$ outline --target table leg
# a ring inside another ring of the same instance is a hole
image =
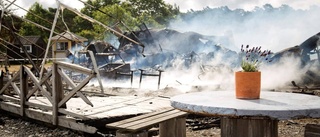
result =
[[[233,118],[223,117],[221,120],[221,137],[278,137],[278,120],[265,117],[241,117]]]

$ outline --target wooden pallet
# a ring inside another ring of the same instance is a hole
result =
[[[122,133],[128,134],[126,135],[131,136],[138,133],[141,134],[141,131],[146,130],[158,124],[159,124],[160,130],[159,128],[160,137],[185,137],[186,135],[185,117],[187,113],[173,108],[169,108],[161,111],[146,114],[131,118],[116,122],[108,124],[106,124],[107,129],[108,128],[113,128],[120,129],[118,130]],[[120,136],[124,136],[123,134]]]

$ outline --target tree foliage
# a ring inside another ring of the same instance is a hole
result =
[[[51,28],[51,24],[53,16],[54,16],[49,10],[45,9],[37,2],[35,2],[28,11],[30,12],[25,15],[25,18],[33,22],[41,25],[48,28]],[[29,35],[38,35],[43,37],[44,38],[48,38],[48,32],[44,31],[35,25],[26,21],[22,23],[22,26],[19,33],[22,35],[28,36]],[[36,16],[32,14],[33,13],[39,16],[39,17]],[[45,19],[45,20],[40,19],[42,18]],[[40,16],[41,18],[39,18]]]
[[[116,24],[120,22],[124,23],[126,25],[117,25],[123,30],[129,28],[133,30],[138,28],[136,27],[143,23],[144,23],[151,27],[164,27],[168,24],[171,19],[175,18],[178,13],[179,15],[179,9],[175,6],[167,4],[162,0],[151,1],[145,0],[127,0],[123,1],[119,0],[89,0],[86,2],[90,5],[85,5],[85,7],[81,9],[82,13],[99,21],[108,26],[112,27]],[[81,17],[76,15],[72,12],[65,8],[60,14],[59,19],[57,23],[56,30],[58,32],[62,32],[68,29],[72,32],[76,33],[89,39],[104,39],[107,29],[97,24],[92,23]],[[44,26],[48,28],[52,28],[52,23],[57,9],[54,8],[45,9],[37,2],[30,7],[29,12],[25,16],[25,18],[36,23]],[[20,30],[20,34],[25,35],[39,35],[46,39],[49,37],[49,32],[45,31],[30,23],[24,22]],[[40,18],[30,13],[34,13],[42,18]]]
[[[169,23],[170,19],[173,19],[178,13],[179,15],[179,9],[178,7],[167,4],[162,0],[152,0],[154,1],[146,0],[128,0],[131,6],[131,12],[134,17],[138,17],[142,15],[148,16],[153,18],[156,22],[162,25],[166,25]]]
[[[78,17],[75,17],[73,21],[77,24],[78,27],[73,30],[76,32],[80,35],[92,40],[93,39],[99,39],[99,37],[101,37],[97,32],[101,31],[101,27],[95,26],[90,22],[86,20],[81,17],[77,16]],[[88,5],[85,4],[85,7],[80,10],[82,13],[90,17],[93,17],[93,14],[99,14],[95,12],[99,12],[103,11],[100,9],[105,6],[112,5],[117,5],[121,2],[118,0],[89,0],[87,1]],[[109,14],[104,15],[107,17],[108,17],[112,16]]]

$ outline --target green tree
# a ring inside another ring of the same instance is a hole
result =
[[[51,8],[45,9],[37,2],[33,4],[29,10],[29,11],[25,16],[25,18],[29,20],[45,27],[49,29],[51,29],[57,8]],[[68,28],[71,32],[75,32],[75,31],[78,27],[78,26],[74,21],[74,19],[77,15],[71,11],[66,9],[62,9],[64,10],[61,10],[56,24],[55,31],[55,32],[60,33],[66,31]],[[30,35],[38,35],[42,36],[45,40],[49,38],[50,31],[42,29],[39,27],[31,23],[27,22],[23,22],[22,26],[20,30],[20,34],[25,36]]]
[[[113,4],[115,5],[110,5],[102,7],[101,10],[103,12],[97,11],[96,10],[93,14],[93,17],[97,20],[108,26],[113,27],[119,23],[120,21],[125,23],[127,27],[137,26],[137,22],[135,18],[132,17],[130,12],[126,11],[121,5]],[[103,28],[103,26],[97,25],[95,23],[94,28],[95,32],[97,32],[96,37],[98,39],[103,39],[106,37],[110,36],[111,33],[109,32],[106,33],[107,28]],[[125,26],[121,25],[118,25],[118,26],[121,30],[125,30],[126,29]]]
[[[111,15],[103,13],[101,9],[102,7],[107,6],[114,5],[118,5],[120,4],[120,0],[88,0],[86,3],[90,4],[88,5],[85,4],[85,7],[81,9],[81,12],[86,15],[90,17],[93,17],[94,12],[100,12],[101,14],[105,14],[105,16],[112,17]],[[100,29],[100,27],[95,26],[90,22],[86,20],[81,17],[78,16],[73,19],[76,25],[78,26],[75,28],[75,32],[76,32],[80,35],[85,37],[89,39],[97,39],[94,37],[99,37],[97,31],[96,33],[96,29]]]
[[[144,15],[148,17],[152,17],[155,21],[162,25],[168,25],[168,24],[172,18],[173,19],[180,13],[179,11],[179,7],[178,7],[175,5],[166,4],[163,0],[152,0],[154,1],[146,0],[127,0],[127,1],[131,6],[130,10],[133,16],[138,18],[139,16]]]
[[[125,31],[129,31],[127,28],[131,30],[136,30],[140,24],[144,23],[151,27],[156,28],[165,27],[169,22],[172,19],[179,13],[179,9],[168,4],[165,4],[163,0],[150,1],[144,0],[127,0],[120,3],[110,3],[100,7],[100,9],[93,11],[92,17],[103,23],[108,26],[112,26],[117,25],[121,30]],[[109,36],[102,31],[105,29],[98,25],[93,25],[94,32],[99,32],[100,34],[94,33],[95,37],[99,39],[103,39],[103,36]],[[124,23],[126,25],[120,24],[116,24],[120,22]],[[87,11],[89,10],[84,10]],[[86,31],[89,32],[91,31]]]
[[[37,2],[35,2],[31,7],[29,10],[30,12],[25,15],[25,18],[31,21],[41,25],[48,28],[51,28],[51,24],[50,22],[52,18],[53,20],[54,14],[49,11],[45,9]],[[26,36],[29,35],[39,35],[46,39],[49,35],[48,31],[44,31],[44,30],[31,23],[27,22],[23,22],[19,33]],[[36,16],[32,14],[33,13],[39,16],[39,17]],[[46,20],[43,20],[44,18]],[[41,18],[39,18],[40,16]],[[41,19],[42,17],[43,19]]]

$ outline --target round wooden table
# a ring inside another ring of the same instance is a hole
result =
[[[234,91],[207,91],[205,92],[197,92],[184,94],[172,97],[171,100],[171,106],[177,109],[193,113],[211,116],[222,116],[221,127],[221,136],[229,137],[232,136],[240,136],[253,137],[266,136],[273,137],[278,136],[278,120],[310,117],[311,118],[320,118],[320,97],[312,95],[308,95],[295,93],[273,92],[269,91],[262,91],[259,99],[254,100],[236,99]]]

